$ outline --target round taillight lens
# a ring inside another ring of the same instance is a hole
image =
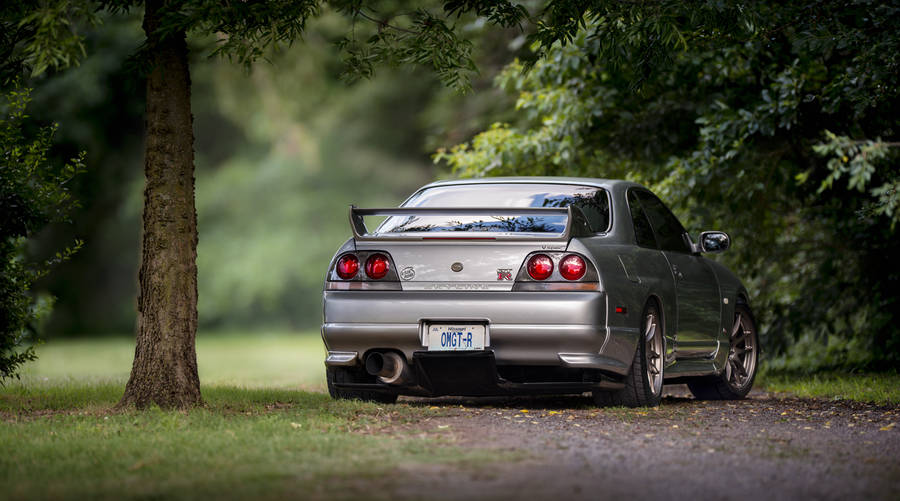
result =
[[[367,276],[372,279],[380,279],[387,275],[390,267],[388,258],[384,255],[379,253],[380,254],[374,254],[367,259],[365,267],[365,271]]]
[[[345,280],[353,278],[357,273],[359,269],[359,260],[354,254],[346,254],[339,259],[336,266],[336,271],[339,277]]]
[[[560,263],[560,273],[566,280],[577,280],[583,277],[586,271],[586,265],[584,261],[580,256],[574,255],[567,255]]]
[[[527,264],[527,272],[534,280],[545,280],[551,276],[553,269],[553,262],[549,256],[542,254],[536,254],[530,258]]]

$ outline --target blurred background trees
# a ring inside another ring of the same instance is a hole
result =
[[[493,28],[474,16],[459,19],[460,28],[477,41],[470,47],[480,73],[469,72],[474,92],[460,97],[429,70],[380,69],[376,78],[345,85],[346,57],[364,67],[367,56],[399,61],[403,54],[370,54],[363,40],[380,32],[374,23],[355,40],[346,38],[348,19],[329,11],[307,27],[302,45],[266,56],[274,63],[253,64],[249,72],[216,58],[192,60],[199,229],[199,319],[202,332],[259,327],[318,328],[323,272],[335,248],[348,237],[347,205],[396,205],[415,188],[437,177],[519,174],[574,175],[633,178],[660,192],[693,231],[717,228],[731,232],[735,248],[721,257],[746,280],[762,325],[768,359],[777,354],[776,365],[807,368],[896,366],[900,341],[897,325],[897,249],[898,21],[897,2],[759,2],[743,10],[717,3],[661,1],[643,4],[607,2],[528,4],[531,12],[545,14],[532,32]],[[34,260],[46,259],[77,237],[85,241],[82,251],[35,286],[59,298],[46,329],[47,335],[131,335],[134,326],[141,201],[143,84],[131,58],[143,41],[138,14],[103,14],[96,28],[84,31],[84,59],[79,67],[28,79],[34,89],[29,113],[40,123],[59,122],[49,159],[59,165],[86,149],[89,170],[68,185],[82,204],[69,227],[53,226],[28,249]],[[192,54],[209,53],[216,39],[191,38]]]
[[[401,68],[380,70],[377,79],[345,83],[346,66],[338,45],[348,32],[349,20],[333,11],[310,23],[301,48],[267,54],[271,62],[255,63],[249,70],[219,59],[199,57],[192,61],[193,99],[196,138],[197,196],[200,237],[198,252],[201,329],[238,329],[250,326],[316,328],[320,321],[323,266],[347,235],[347,207],[352,203],[371,205],[395,204],[439,172],[428,156],[435,146],[467,138],[487,121],[480,116],[502,107],[507,96],[491,87],[491,75],[523,48],[517,30],[489,30],[475,22],[471,28],[483,40],[474,51],[484,77],[475,75],[472,84],[479,92],[462,97],[430,71]],[[32,253],[38,256],[76,235],[86,242],[78,256],[38,285],[59,299],[45,331],[51,336],[118,335],[133,332],[142,194],[143,84],[131,58],[142,42],[139,13],[105,15],[95,29],[85,31],[84,47],[88,56],[77,68],[33,78],[33,116],[60,123],[52,153],[60,158],[85,148],[90,169],[71,185],[83,203],[71,227],[56,227],[41,236]],[[190,39],[193,54],[209,53],[215,39]]]
[[[516,99],[517,120],[493,125],[467,142],[437,154],[460,176],[527,174],[628,178],[647,184],[668,201],[694,234],[707,228],[729,231],[734,239],[733,249],[721,257],[746,282],[762,328],[762,342],[771,366],[797,369],[898,367],[900,344],[898,297],[900,241],[897,237],[900,127],[900,10],[897,2],[758,2],[748,6],[703,2],[592,2],[590,14],[578,11],[564,33],[570,43],[551,45],[529,73],[518,61],[505,69],[496,83]]]

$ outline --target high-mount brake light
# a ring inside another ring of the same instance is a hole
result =
[[[386,276],[390,268],[389,259],[383,254],[377,253],[370,256],[367,260],[365,266],[365,274],[371,279],[380,279]]]
[[[342,279],[347,280],[354,278],[359,270],[359,260],[354,254],[346,254],[340,258],[337,263],[336,268],[337,275]]]
[[[560,262],[559,269],[562,276],[567,280],[573,281],[581,279],[585,275],[587,267],[583,259],[579,255],[571,254],[564,257]]]
[[[529,259],[527,265],[527,272],[534,280],[545,280],[551,276],[553,271],[553,262],[551,258],[544,254],[536,254]]]

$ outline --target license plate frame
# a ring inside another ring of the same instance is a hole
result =
[[[488,347],[488,330],[486,324],[479,322],[425,322],[423,344],[429,352],[483,351]]]

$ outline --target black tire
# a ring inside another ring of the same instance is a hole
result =
[[[641,336],[636,349],[629,374],[624,379],[625,387],[619,390],[612,391],[594,390],[593,395],[595,402],[598,406],[653,407],[659,406],[661,400],[663,383],[663,372],[665,348],[664,335],[658,305],[652,300],[645,308],[641,319],[640,330]],[[651,322],[653,322],[653,333],[649,332]]]
[[[397,401],[398,395],[389,391],[357,390],[340,389],[335,387],[335,383],[371,382],[359,368],[331,367],[326,367],[326,375],[328,390],[331,397],[337,400],[356,400],[379,403],[392,404]]]
[[[759,343],[755,320],[751,310],[748,305],[739,302],[735,308],[735,317],[730,333],[729,357],[726,362],[726,366],[719,375],[695,379],[687,382],[689,389],[697,399],[706,400],[735,400],[742,399],[748,394],[752,387],[759,363]]]

